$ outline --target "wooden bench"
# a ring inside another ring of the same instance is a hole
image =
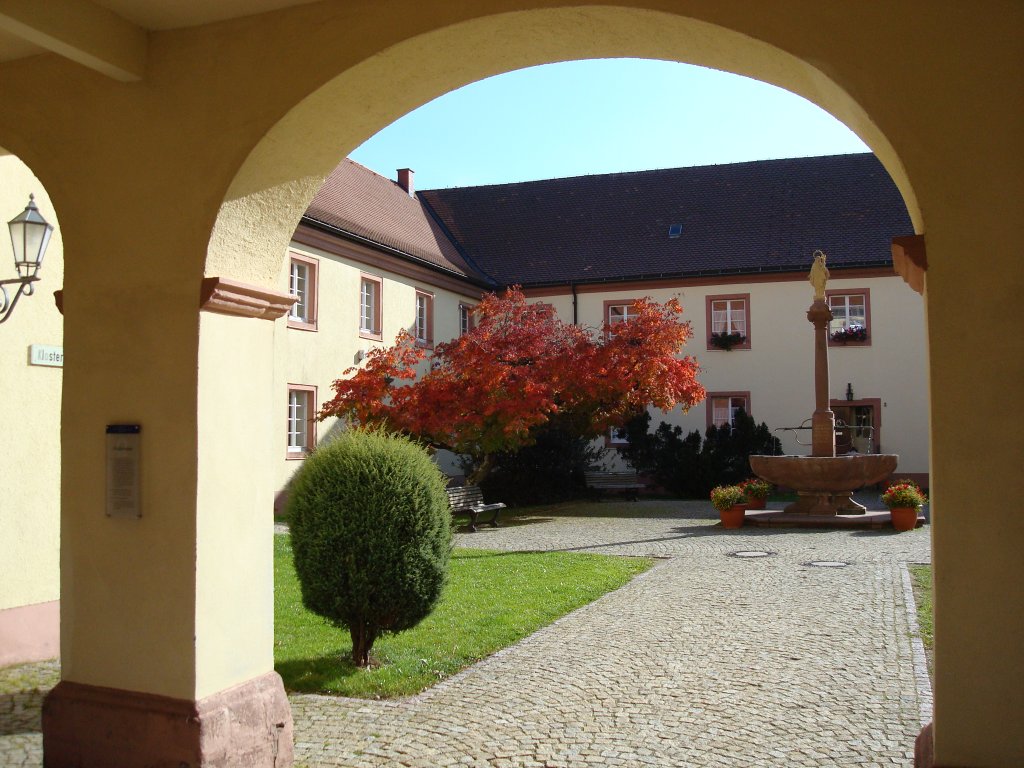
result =
[[[471,485],[446,488],[453,516],[459,514],[468,514],[470,518],[469,530],[475,532],[477,528],[478,516],[484,513],[493,513],[489,523],[494,527],[498,527],[498,513],[507,506],[503,503],[484,504],[481,488]]]
[[[621,492],[625,497],[634,501],[638,500],[639,491],[646,487],[635,472],[589,471],[584,473],[586,486],[601,493],[610,491]]]

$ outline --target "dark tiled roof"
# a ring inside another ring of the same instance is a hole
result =
[[[385,178],[346,158],[329,176],[309,206],[303,218],[308,223],[318,223],[371,243],[384,246],[457,275],[479,279],[479,275],[463,258],[437,222],[424,208],[420,200],[412,197],[395,182]]]
[[[827,252],[829,269],[891,265],[891,237],[914,233],[901,195],[880,162],[870,153],[599,175],[499,185],[419,192],[471,260],[499,283],[531,285],[724,273],[805,271],[816,248]],[[672,224],[683,225],[679,238],[668,237]]]

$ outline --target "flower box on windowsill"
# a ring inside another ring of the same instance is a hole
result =
[[[727,351],[737,346],[744,344],[746,340],[746,336],[737,332],[729,333],[722,332],[718,333],[712,333],[709,341],[710,345],[716,348]]]
[[[862,343],[868,341],[868,333],[866,327],[855,324],[832,332],[829,339],[834,343],[845,344],[850,342],[857,343]]]

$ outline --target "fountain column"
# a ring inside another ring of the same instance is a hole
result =
[[[837,457],[835,445],[835,416],[830,407],[828,350],[829,326],[833,316],[827,302],[825,289],[829,274],[824,253],[816,251],[808,279],[814,288],[814,297],[806,317],[814,325],[814,379],[815,409],[811,418],[812,439],[810,456],[750,456],[752,472],[769,481],[797,491],[798,499],[786,507],[779,517],[791,519],[810,516],[862,515],[867,510],[851,498],[854,490],[881,481],[896,469],[898,457],[894,455],[852,454]]]
[[[830,408],[829,385],[828,340],[829,324],[833,316],[824,298],[816,297],[807,312],[807,317],[814,327],[815,341],[814,356],[815,410],[812,416],[812,457],[835,457],[835,414]]]

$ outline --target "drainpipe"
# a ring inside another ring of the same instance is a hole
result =
[[[577,296],[576,283],[570,283],[570,286],[572,294],[573,325],[578,325],[578,315]]]

